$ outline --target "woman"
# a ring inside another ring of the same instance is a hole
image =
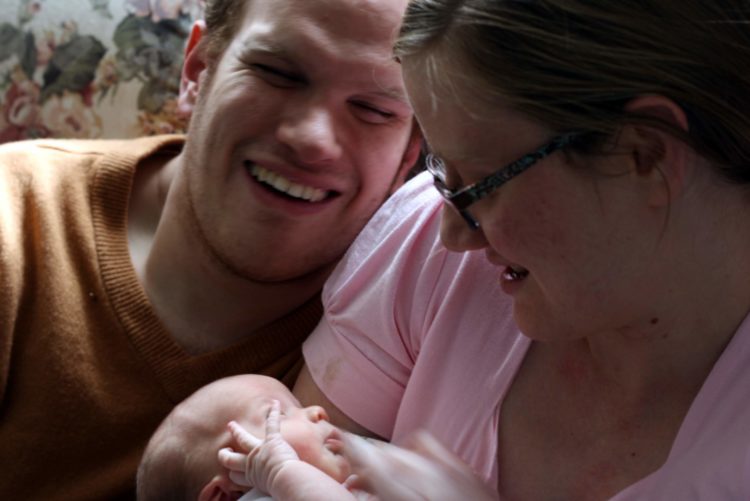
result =
[[[512,296],[514,319],[532,342],[504,400],[499,426],[498,491],[507,499],[673,499],[666,492],[703,499],[746,499],[750,494],[750,452],[750,424],[739,424],[726,416],[741,415],[750,405],[750,372],[743,369],[750,343],[750,224],[750,3],[743,1],[601,1],[413,0],[408,8],[397,47],[411,101],[432,151],[431,168],[438,188],[446,199],[441,236],[452,250],[486,249],[487,258],[502,269],[502,289]],[[705,453],[713,442],[722,450],[728,435],[741,452],[725,460]],[[503,167],[533,151],[543,153],[511,168]],[[724,472],[709,476],[700,472],[715,467]]]

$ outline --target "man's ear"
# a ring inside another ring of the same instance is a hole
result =
[[[204,20],[196,20],[193,25],[185,48],[184,61],[181,74],[180,89],[178,99],[178,113],[185,117],[189,117],[192,113],[198,94],[200,78],[202,73],[206,68],[204,49],[199,43],[203,37],[206,28]]]
[[[618,143],[626,147],[632,156],[633,171],[641,181],[647,181],[649,187],[648,204],[655,207],[668,205],[671,199],[680,193],[685,185],[692,150],[685,142],[674,135],[655,126],[645,124],[633,123],[624,126],[618,138]],[[630,114],[658,120],[673,127],[677,130],[687,132],[689,128],[687,117],[683,109],[671,99],[657,95],[644,95],[632,99],[624,108]]]
[[[209,483],[205,485],[199,494],[198,501],[235,501],[240,498],[243,494],[242,492],[236,490],[236,487],[226,475],[216,475]]]
[[[401,162],[396,175],[389,191],[389,195],[395,192],[398,188],[404,184],[406,177],[415,164],[419,156],[422,142],[422,132],[415,118],[412,121],[412,127],[409,139],[403,154]]]

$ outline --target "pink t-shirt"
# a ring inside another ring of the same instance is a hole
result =
[[[396,443],[420,427],[431,432],[475,469],[491,486],[497,483],[497,431],[500,406],[531,342],[520,333],[512,318],[512,300],[499,289],[500,270],[487,262],[482,252],[451,253],[439,243],[440,199],[427,174],[421,174],[396,193],[371,220],[332,275],[323,291],[324,318],[303,347],[305,359],[315,381],[333,404],[363,426]],[[662,468],[618,494],[613,500],[657,499],[750,500],[750,322],[746,320],[713,370],[693,404],[679,432],[667,462]]]

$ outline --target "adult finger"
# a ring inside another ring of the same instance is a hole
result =
[[[342,484],[347,490],[360,490],[365,488],[364,484],[363,484],[361,479],[359,475],[354,474],[350,474],[345,480]]]
[[[425,458],[446,466],[453,468],[460,466],[465,466],[466,472],[470,471],[470,468],[457,458],[454,453],[447,448],[437,439],[433,435],[426,431],[420,430],[407,439],[407,443],[406,447],[410,450],[415,452]]]
[[[476,476],[472,468],[457,456],[430,433],[424,430],[420,430],[413,434],[409,441],[410,442],[409,449],[415,452],[424,458],[433,462],[437,465],[442,465],[446,472],[450,472],[453,476],[460,475],[467,478]]]
[[[373,487],[380,482],[392,475],[388,462],[384,460],[381,447],[376,447],[363,438],[353,434],[347,433],[342,433],[342,440],[344,446],[342,452],[344,456],[350,464],[355,475],[348,480],[348,486],[352,488],[373,492]]]
[[[379,496],[383,499],[406,501],[430,499],[452,499],[449,497],[441,497],[438,492],[445,481],[440,467],[417,453],[410,450],[388,444],[375,446],[358,437],[344,435],[344,455],[350,462],[353,471],[358,477],[353,486]]]

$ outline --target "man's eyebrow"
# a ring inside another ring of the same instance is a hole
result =
[[[275,57],[284,60],[290,64],[295,64],[295,59],[290,51],[284,46],[275,42],[274,40],[266,40],[261,38],[257,38],[252,40],[247,40],[242,46],[241,50],[244,55],[263,55]],[[380,86],[367,94],[386,99],[393,100],[410,107],[411,105],[403,86],[392,86],[388,87]]]
[[[242,54],[253,54],[251,53],[269,55],[279,57],[284,59],[293,60],[289,51],[283,45],[279,44],[272,40],[257,39],[247,40],[242,44],[241,48]]]

